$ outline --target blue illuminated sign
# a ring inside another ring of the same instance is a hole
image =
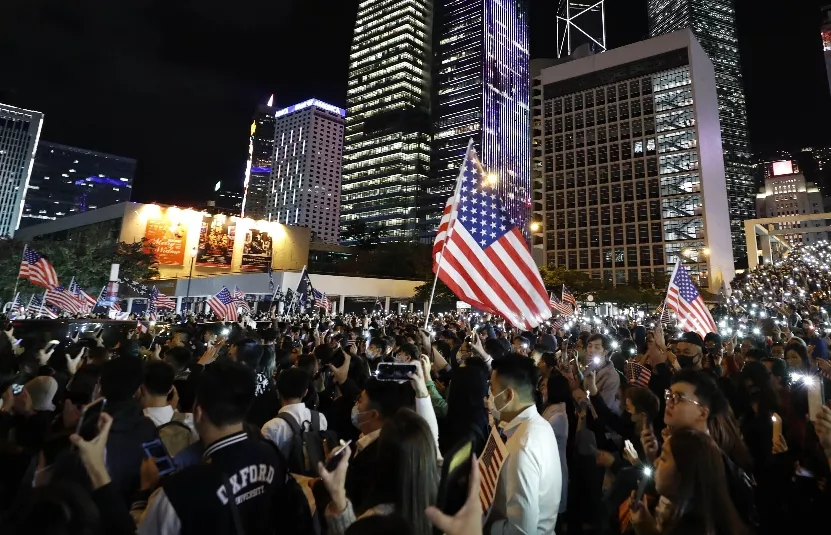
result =
[[[92,182],[98,184],[115,186],[120,187],[129,187],[129,184],[122,181],[106,177],[101,177],[93,176],[85,179],[78,180],[73,184],[78,185],[84,185],[88,182]]]
[[[270,174],[271,168],[269,167],[251,167],[250,173],[264,174]]]
[[[306,108],[312,106],[334,113],[338,114],[342,117],[346,117],[346,110],[339,108],[316,99],[310,99],[301,103],[279,110],[275,114],[276,118],[281,117]]]

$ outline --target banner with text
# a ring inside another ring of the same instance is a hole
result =
[[[187,236],[187,227],[180,221],[175,221],[170,218],[167,210],[163,209],[158,217],[150,219],[146,223],[145,236],[146,240],[154,246],[156,259],[160,265],[183,265]]]

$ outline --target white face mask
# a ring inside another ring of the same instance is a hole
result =
[[[504,406],[500,409],[496,409],[496,399],[498,398],[508,391],[507,388],[495,396],[492,394],[489,395],[488,400],[488,407],[489,411],[495,422],[499,422],[501,419],[501,412],[506,407]]]

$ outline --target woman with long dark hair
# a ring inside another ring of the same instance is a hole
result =
[[[721,452],[718,446],[707,433],[690,429],[677,430],[665,443],[660,456],[656,461],[654,476],[656,489],[660,497],[661,506],[655,516],[650,513],[645,500],[636,504],[633,496],[630,505],[632,512],[631,520],[637,535],[744,535],[750,532],[742,522],[727,491],[728,484]]]
[[[566,511],[568,490],[568,475],[567,446],[569,435],[569,415],[574,419],[574,410],[571,392],[568,381],[559,371],[555,369],[540,381],[540,392],[543,404],[542,417],[547,420],[552,427],[557,441],[562,474],[562,491],[559,511],[560,515]]]
[[[326,514],[330,535],[342,535],[354,524],[354,531],[368,517],[385,516],[403,518],[410,527],[413,535],[432,535],[432,526],[424,512],[427,507],[435,503],[439,480],[435,440],[426,421],[412,410],[403,408],[382,427],[379,439],[377,470],[375,480],[362,503],[354,507],[346,495],[345,487],[346,473],[351,452],[347,450],[335,470],[330,472],[321,466],[321,477],[332,498]]]

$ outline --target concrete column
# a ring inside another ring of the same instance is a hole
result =
[[[180,314],[182,310],[182,306],[183,298],[184,297],[178,296],[176,298],[175,312],[176,314]]]
[[[772,263],[772,255],[771,236],[768,234],[761,236],[762,254],[763,258],[763,262],[768,263]]]
[[[342,314],[345,309],[345,300],[346,296],[345,295],[341,295],[339,299],[339,301],[338,312]]]
[[[385,300],[384,308],[385,312],[389,313],[390,309],[390,297],[386,297]]]
[[[127,305],[126,310],[125,312],[129,314],[130,313],[132,312],[132,308],[133,304],[135,298],[127,298]]]
[[[747,253],[749,270],[753,270],[758,264],[758,248],[756,238],[756,233],[755,224],[749,220],[744,222]]]

